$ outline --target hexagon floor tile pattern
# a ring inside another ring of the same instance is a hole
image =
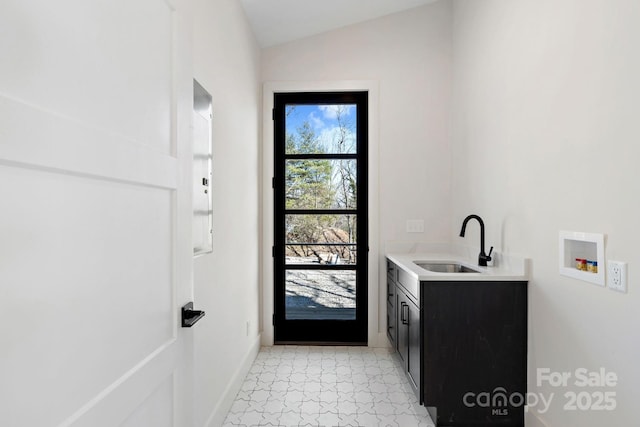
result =
[[[379,427],[383,426],[406,427],[435,427],[424,407],[419,405],[392,350],[383,348],[328,346],[275,346],[262,348],[251,368],[224,422],[223,427],[240,426],[306,426],[321,427],[346,426]]]

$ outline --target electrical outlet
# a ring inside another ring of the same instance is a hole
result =
[[[627,282],[627,264],[623,262],[615,261],[607,261],[607,279],[608,287],[613,290],[621,292],[626,292]]]

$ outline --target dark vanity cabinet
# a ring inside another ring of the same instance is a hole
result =
[[[527,281],[419,281],[392,262],[388,261],[388,284],[395,289],[395,304],[388,305],[388,319],[395,319],[395,347],[406,371],[407,376],[421,403],[426,406],[437,426],[491,426],[524,427],[524,406],[520,404],[526,395],[527,329]]]

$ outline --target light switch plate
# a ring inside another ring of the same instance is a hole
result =
[[[424,220],[407,220],[406,223],[406,232],[409,233],[420,233],[424,232]]]

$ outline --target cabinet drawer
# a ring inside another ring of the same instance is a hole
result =
[[[397,273],[398,269],[396,265],[394,263],[387,259],[387,273],[388,279],[389,279],[395,282],[397,279]]]
[[[418,280],[409,275],[410,274],[401,269],[397,269],[397,283],[403,286],[407,293],[409,297],[413,299],[415,304],[417,304],[419,297],[419,284]]]

